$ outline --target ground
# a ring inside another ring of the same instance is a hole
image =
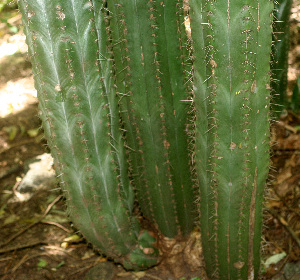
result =
[[[136,273],[127,272],[93,250],[73,227],[66,215],[64,200],[58,187],[36,191],[27,202],[18,191],[18,187],[25,174],[24,162],[38,155],[49,152],[42,132],[38,111],[31,68],[26,52],[26,46],[20,25],[20,15],[14,11],[9,11],[9,25],[0,22],[0,164],[0,280],[49,279],[103,279],[107,280],[112,279],[157,279],[165,280],[174,278],[168,268],[168,263],[164,263],[150,270]],[[289,278],[288,271],[291,267],[295,268],[300,258],[300,243],[299,239],[300,225],[300,113],[288,111],[272,124],[272,164],[266,201],[263,238],[264,238],[262,260],[266,261],[271,256],[282,257],[263,271],[262,279],[297,279]],[[299,74],[300,56],[299,42],[300,38],[300,9],[295,7],[292,15],[290,64],[288,90],[290,96]],[[187,280],[197,275],[192,273],[182,278]],[[281,274],[285,268],[285,278]],[[100,278],[100,273],[104,273]]]

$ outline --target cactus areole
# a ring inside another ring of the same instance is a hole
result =
[[[103,253],[128,269],[140,270],[156,265],[161,260],[163,240],[187,240],[193,229],[200,225],[206,270],[210,279],[256,279],[259,273],[263,194],[269,166],[269,65],[272,35],[271,27],[273,3],[268,0],[188,0],[134,0],[19,0],[35,81],[44,131],[55,162],[56,171],[67,202],[69,216],[88,241]],[[186,23],[190,20],[191,33]]]

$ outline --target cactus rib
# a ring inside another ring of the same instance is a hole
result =
[[[289,42],[289,19],[293,0],[278,0],[274,2],[275,8],[273,18],[273,32],[272,57],[271,67],[272,73],[271,77],[272,100],[272,111],[278,114],[286,107],[288,102],[286,93],[287,85],[288,60]]]
[[[257,275],[259,267],[259,254],[263,192],[268,171],[269,159],[268,148],[269,126],[269,60],[271,40],[271,19],[272,5],[271,1],[249,0],[247,3],[235,0],[222,1],[200,0],[190,0],[192,35],[194,42],[194,70],[195,74],[194,93],[195,105],[197,109],[196,132],[196,162],[201,191],[200,202],[201,215],[200,220],[205,260],[209,276],[215,279],[254,279]],[[205,58],[205,66],[201,63]]]
[[[143,214],[155,223],[164,235],[172,238],[180,233],[185,235],[193,228],[195,212],[194,214],[193,192],[190,176],[186,129],[187,119],[187,105],[183,100],[188,98],[185,69],[182,64],[184,51],[181,44],[185,39],[185,32],[180,34],[184,18],[179,16],[182,8],[182,1],[162,1],[158,3],[151,1],[145,3],[141,1],[134,2],[126,1],[113,1],[107,5],[110,11],[116,11],[120,21],[111,25],[112,32],[124,33],[123,40],[114,41],[116,57],[123,57],[122,61],[116,60],[116,64],[121,65],[125,71],[116,76],[118,89],[122,96],[121,107],[130,117],[131,123],[124,119],[125,129],[131,134],[127,139],[132,151],[131,162],[133,175],[140,174],[141,178],[134,180],[138,198]],[[118,51],[123,51],[123,55],[118,55]],[[121,84],[125,80],[125,88]],[[121,42],[122,47],[117,44]]]

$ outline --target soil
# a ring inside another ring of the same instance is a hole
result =
[[[185,274],[181,261],[175,258],[149,270],[135,273],[126,271],[119,265],[114,264],[96,251],[83,239],[66,216],[65,204],[59,188],[37,190],[29,200],[25,200],[17,190],[19,184],[25,174],[24,161],[49,151],[43,133],[39,117],[30,62],[27,57],[24,36],[20,27],[20,15],[16,14],[10,21],[12,26],[16,26],[20,30],[14,34],[6,24],[0,24],[0,51],[5,46],[9,49],[19,44],[18,50],[12,54],[0,58],[0,206],[0,280],[49,279],[117,279],[141,279],[145,280],[156,279],[192,279],[197,273]],[[300,113],[287,111],[272,126],[272,164],[266,201],[263,238],[263,261],[272,256],[285,252],[287,254],[281,260],[265,269],[261,279],[294,279],[292,278],[280,278],[285,265],[299,262],[300,258],[300,136]],[[291,43],[288,93],[290,97],[300,71],[300,10],[295,4],[291,20]],[[173,262],[177,262],[177,270],[181,268],[184,278],[174,278],[168,266]],[[201,277],[205,279],[204,271]]]

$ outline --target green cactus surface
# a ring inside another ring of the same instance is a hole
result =
[[[101,35],[105,33],[105,24],[101,24],[102,9],[95,10],[93,1],[23,0],[18,3],[23,16],[23,20],[35,76],[35,82],[40,102],[40,108],[46,135],[56,163],[56,167],[61,185],[67,198],[68,209],[71,219],[91,243],[117,261],[124,262],[124,256],[128,256],[126,263],[126,268],[143,268],[156,264],[157,249],[153,248],[153,238],[140,238],[140,226],[132,214],[134,199],[133,190],[129,183],[127,163],[125,157],[125,150],[119,126],[119,116],[117,106],[117,98],[113,85],[110,80],[109,56],[105,52],[105,39]],[[135,257],[137,248],[141,249],[138,262]]]
[[[274,3],[275,6],[273,18],[273,38],[271,62],[272,77],[271,81],[272,97],[272,110],[277,114],[281,112],[285,108],[287,108],[288,102],[286,93],[287,87],[288,58],[289,45],[290,47],[289,40],[290,35],[289,32],[289,21],[291,9],[293,1],[291,0],[276,0]]]
[[[114,53],[116,69],[116,87],[120,97],[120,105],[124,115],[123,119],[127,138],[127,145],[130,150],[130,164],[132,171],[133,181],[143,215],[153,222],[166,237],[174,237],[179,234],[186,235],[193,229],[195,221],[194,191],[192,187],[187,131],[189,99],[187,52],[186,46],[187,42],[184,25],[183,2],[171,0],[157,1],[136,1],[115,0],[107,2],[110,13],[110,32],[112,40],[112,52]]]
[[[220,1],[206,0],[189,0],[193,46],[194,68],[194,99],[196,111],[195,154],[200,187],[200,226],[202,234],[203,250],[207,271],[211,279],[257,279],[260,262],[260,250],[262,219],[262,206],[264,189],[268,172],[269,162],[269,110],[270,104],[269,67],[272,35],[272,1],[260,0],[241,1],[237,0]]]

